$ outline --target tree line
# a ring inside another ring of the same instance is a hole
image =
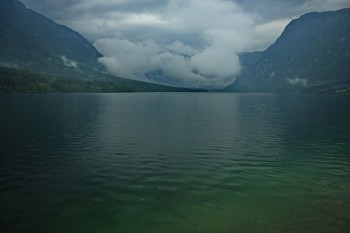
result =
[[[75,77],[64,75],[41,73],[4,67],[0,67],[0,92],[13,93],[53,93],[57,92],[68,93],[108,93],[131,92],[207,92],[203,89],[193,89],[167,86],[130,80],[117,78],[113,78],[113,76],[102,74],[100,76],[96,75],[92,78],[84,78],[84,74],[75,75]]]
[[[63,76],[48,74],[38,73],[27,71],[14,69],[10,68],[0,67],[0,92],[37,93],[44,93],[63,92],[63,93],[76,92],[130,92],[134,91],[133,87],[129,85],[125,84],[120,84],[112,82],[92,80],[85,80],[81,78],[75,78]]]

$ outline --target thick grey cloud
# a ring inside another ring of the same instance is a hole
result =
[[[290,20],[310,11],[334,10],[350,6],[350,0],[267,0],[263,1],[251,0],[60,0],[22,0],[27,6],[44,14],[55,20],[76,30],[95,42],[95,46],[105,56],[99,60],[108,68],[111,73],[123,77],[147,81],[155,81],[165,84],[173,84],[181,86],[213,88],[223,87],[233,82],[235,77],[240,71],[240,64],[237,53],[244,51],[262,50],[271,44],[280,34]]]
[[[264,0],[263,2],[255,0],[233,0],[242,6],[242,8],[250,12],[255,13],[259,15],[261,20],[266,21],[287,18],[294,18],[306,13],[314,11],[322,11],[335,10],[343,8],[346,8],[350,6],[350,0],[287,0]]]
[[[126,24],[128,28],[143,26],[152,32],[157,28],[163,35],[159,33],[153,34],[142,33],[143,40],[137,40],[133,38],[122,38],[118,36],[113,38],[97,40],[95,44],[97,48],[105,57],[99,60],[109,68],[110,72],[121,76],[144,80],[149,80],[149,74],[156,70],[160,70],[170,79],[175,79],[179,82],[172,80],[157,80],[166,83],[176,83],[180,85],[198,87],[224,87],[233,81],[234,75],[238,74],[240,70],[239,61],[236,52],[243,51],[251,44],[250,39],[254,22],[248,13],[241,10],[237,4],[231,2],[194,0],[186,1],[173,0],[159,12],[133,15],[120,24]],[[174,36],[168,36],[171,32]]]

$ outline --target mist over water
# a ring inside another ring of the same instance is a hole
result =
[[[341,96],[191,93],[140,93],[136,94],[22,95],[0,95],[0,140],[1,152],[0,175],[0,228],[7,232],[194,232],[346,232],[350,227],[350,121],[349,97]]]

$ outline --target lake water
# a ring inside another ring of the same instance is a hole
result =
[[[24,233],[79,233],[176,233],[289,232],[350,232],[350,96],[344,96],[244,94],[212,93],[131,93],[119,94],[0,95],[0,153],[0,231]]]

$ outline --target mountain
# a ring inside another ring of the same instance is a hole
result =
[[[0,14],[0,60],[1,64],[26,69],[54,73],[65,73],[82,68],[103,69],[97,60],[102,55],[95,49],[91,43],[78,33],[67,27],[56,23],[50,19],[30,9],[27,9],[19,0],[6,0],[1,3]]]
[[[293,20],[287,26],[278,40],[263,52],[245,53],[240,54],[240,58],[243,68],[241,74],[237,77],[236,81],[225,89],[225,91],[248,92],[312,92],[341,87],[350,87],[350,8],[331,12],[311,13],[302,16],[298,19]]]
[[[102,56],[91,43],[77,32],[65,26],[56,23],[47,17],[27,8],[19,0],[2,0],[0,10],[0,92],[107,92],[152,91],[205,91],[182,88],[178,88],[131,80],[121,78],[107,74],[104,67],[97,60]]]

